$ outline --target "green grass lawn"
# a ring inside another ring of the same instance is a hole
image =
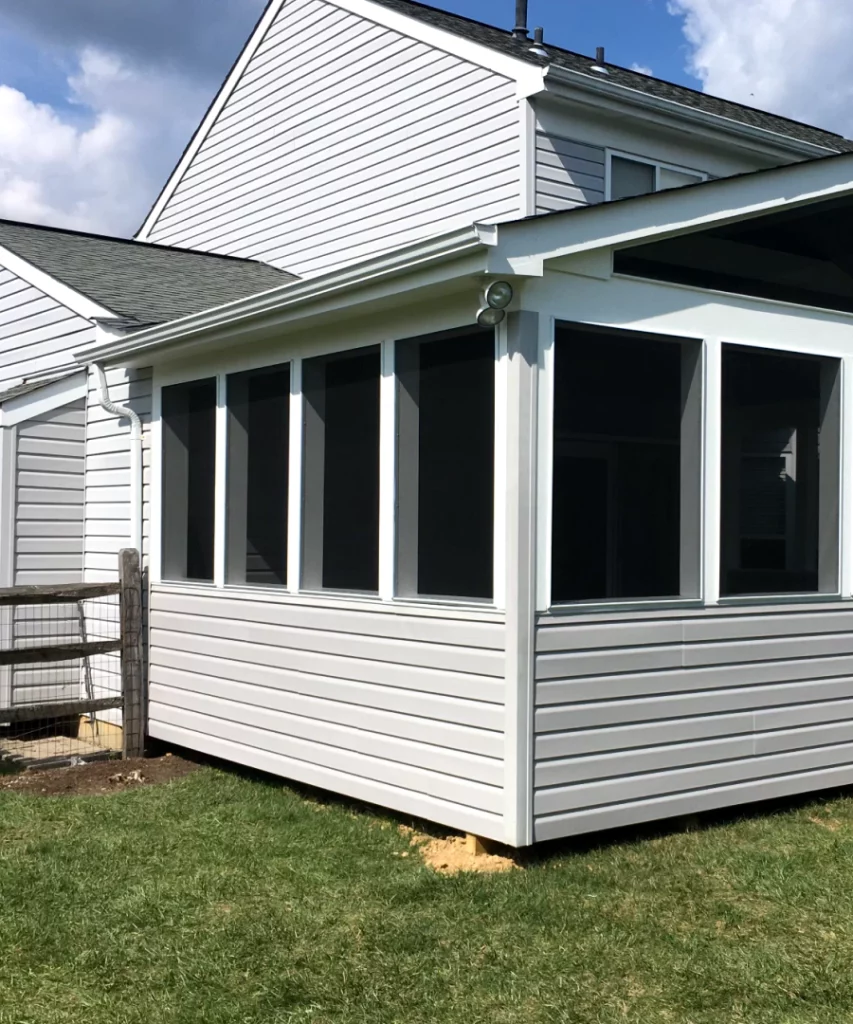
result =
[[[0,793],[0,1023],[5,1024],[310,1024],[636,1022],[816,1022],[853,1021],[853,799],[839,799],[657,838],[621,839],[596,848],[552,847],[521,870],[504,875],[440,877],[423,866],[392,819],[336,802],[324,803],[275,783],[206,768],[177,783],[108,797],[52,799]]]

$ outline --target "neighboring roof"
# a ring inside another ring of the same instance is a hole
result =
[[[606,63],[607,76],[590,71],[595,59],[556,46],[546,40],[545,46],[550,58],[539,57],[531,52],[532,40],[518,40],[508,31],[409,0],[372,0],[379,5],[481,44],[502,53],[541,67],[550,65],[586,75],[593,80],[604,81],[738,122],[804,142],[842,152],[853,152],[853,142],[838,134],[751,107],[715,97],[687,87]]]
[[[0,393],[0,406],[13,399],[21,397],[39,390],[49,385],[66,379],[70,377],[78,375],[81,371],[80,366],[75,369],[65,373],[22,383]]]
[[[104,236],[4,220],[0,220],[0,245],[47,274],[114,313],[124,327],[162,323],[218,305],[275,288],[297,279],[293,275],[256,261]]]

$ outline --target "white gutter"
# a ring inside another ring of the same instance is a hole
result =
[[[143,437],[141,420],[136,412],[131,408],[114,403],[110,400],[104,368],[101,363],[91,363],[91,368],[95,374],[98,386],[97,396],[102,408],[114,416],[129,419],[130,425],[130,546],[142,555],[143,455]]]
[[[692,107],[676,100],[662,98],[600,76],[589,75],[553,64],[548,67],[546,77],[546,90],[549,83],[570,86],[593,95],[608,98],[621,103],[628,103],[708,128],[761,142],[765,145],[798,153],[806,157],[813,157],[835,153],[841,151],[830,146],[810,142],[767,129],[747,124],[738,120]]]
[[[170,343],[266,314],[284,311],[358,288],[411,273],[482,251],[498,242],[495,227],[475,225],[426,240],[317,277],[285,284],[274,289],[157,326],[135,332],[75,352],[75,357],[79,362],[117,361],[125,357],[134,356]]]

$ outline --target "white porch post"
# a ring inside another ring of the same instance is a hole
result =
[[[523,310],[509,316],[507,353],[508,365],[505,415],[507,431],[506,492],[506,678],[505,801],[505,841],[514,846],[528,846],[533,840],[533,735],[536,584],[536,460],[538,429],[538,382],[539,314]]]
[[[0,587],[6,588],[14,586],[16,486],[16,449],[17,427],[0,427]],[[0,708],[8,708],[11,704],[11,690],[12,668],[4,665],[0,670]],[[0,629],[3,643],[11,646],[13,608],[0,608]]]
[[[707,606],[718,605],[720,597],[721,525],[722,410],[722,344],[719,338],[708,338],[704,342],[705,378],[703,465],[702,591],[703,600]]]

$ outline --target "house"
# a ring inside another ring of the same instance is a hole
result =
[[[853,419],[853,278],[844,240],[853,212],[853,144],[840,136],[690,91],[592,59],[403,0],[274,0],[133,244],[97,239],[105,258],[76,289],[98,303],[67,352],[110,392],[85,440],[86,471],[107,445],[125,460],[108,496],[86,489],[84,521],[102,522],[102,506],[120,502],[126,531],[142,517],[149,592],[149,731],[151,736],[516,845],[853,782],[853,448],[846,442]],[[110,292],[114,263],[146,253],[187,305],[153,310]],[[150,420],[148,502],[128,471],[133,433],[120,409],[131,381],[150,381],[136,392],[136,416]],[[71,368],[69,355],[41,368],[55,376]],[[69,269],[44,263],[40,271],[63,283]]]

